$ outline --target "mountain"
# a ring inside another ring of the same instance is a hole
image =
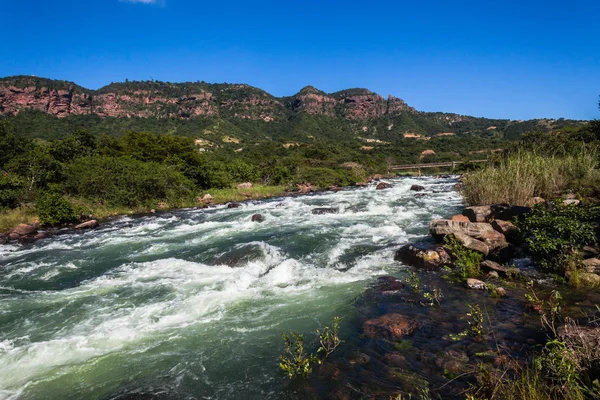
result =
[[[314,117],[315,121],[322,122],[324,117],[329,125],[333,123],[357,132],[385,139],[404,137],[424,140],[435,135],[470,134],[485,137],[515,139],[526,130],[546,130],[573,123],[573,121],[553,120],[512,121],[505,119],[478,118],[446,113],[419,112],[400,99],[391,95],[385,98],[366,89],[348,89],[329,94],[310,86],[305,87],[293,96],[276,97],[260,89],[244,84],[213,84],[202,82],[175,83],[155,81],[129,81],[107,85],[97,90],[90,90],[71,82],[28,76],[15,76],[0,79],[0,114],[9,117],[35,112],[61,119],[88,117],[106,119],[135,119],[196,121],[225,121],[239,128],[243,121],[254,121],[267,124],[278,124],[280,130],[286,130],[294,120]],[[258,128],[254,127],[254,131],[271,132],[273,127],[263,126]],[[32,136],[48,136],[41,132],[31,132]]]

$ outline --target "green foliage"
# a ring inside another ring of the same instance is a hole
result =
[[[577,266],[579,256],[576,251],[580,248],[595,241],[595,235],[593,223],[600,217],[600,207],[584,205],[564,205],[560,198],[548,206],[541,203],[534,206],[531,211],[518,221],[517,225],[528,246],[528,252],[544,271],[556,273],[562,275],[568,270]]]
[[[306,354],[304,348],[304,340],[303,335],[292,332],[292,339],[286,334],[282,334],[285,348],[284,353],[285,354],[280,356],[280,367],[283,371],[290,379],[302,376],[305,378],[312,372],[314,363],[318,363],[318,357],[314,354]]]
[[[461,242],[457,238],[452,235],[449,235],[444,238],[444,247],[450,254],[454,262],[454,266],[452,268],[448,267],[444,267],[444,269],[448,274],[446,275],[449,280],[454,281],[463,282],[470,278],[475,278],[481,276],[480,264],[483,257],[480,253],[470,250],[463,246]]]
[[[485,330],[483,325],[484,321],[483,314],[479,305],[478,304],[474,306],[468,304],[469,312],[465,315],[469,318],[467,322],[468,324],[468,328],[456,335],[450,333],[449,337],[453,340],[459,340],[467,336],[471,336],[477,338],[481,338],[485,334]]]
[[[334,317],[332,327],[326,326],[322,330],[318,329],[316,330],[319,340],[319,346],[316,353],[306,353],[304,346],[304,336],[295,332],[291,332],[292,339],[286,334],[282,334],[285,348],[284,354],[280,356],[280,367],[285,374],[291,379],[299,377],[308,377],[313,370],[314,364],[319,364],[333,352],[338,347],[341,342],[339,338],[339,325],[342,319],[338,317]]]
[[[403,283],[404,283],[411,287],[411,288],[415,293],[419,293],[421,289],[421,280],[417,273],[413,271],[410,271],[407,278],[403,279]]]
[[[0,171],[0,209],[7,208],[16,208],[20,203],[25,185],[24,179],[17,174]]]
[[[430,291],[432,292],[424,292],[423,297],[428,301],[428,305],[432,307],[437,305],[437,306],[441,305],[441,299],[443,298],[443,294],[442,289],[435,287]]]
[[[153,162],[142,162],[126,158],[117,158],[101,156],[79,158],[76,163],[68,164],[64,169],[65,180],[62,185],[69,194],[95,200],[102,203],[134,207],[142,205],[149,205],[158,200],[175,204],[182,199],[188,199],[194,195],[194,184],[174,168],[166,165]]]
[[[73,222],[77,220],[77,216],[73,207],[66,199],[59,194],[51,192],[42,192],[38,197],[36,203],[36,207],[40,222],[43,225],[56,225]]]
[[[327,357],[338,347],[341,342],[339,338],[339,325],[341,321],[341,318],[336,316],[333,320],[331,330],[327,325],[322,332],[317,328],[317,333],[319,337],[319,343],[320,347],[318,348],[317,352],[322,354],[323,359]]]

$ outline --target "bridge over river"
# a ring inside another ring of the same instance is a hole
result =
[[[450,162],[424,163],[420,164],[413,164],[393,165],[389,167],[389,170],[405,170],[418,169],[420,176],[421,174],[421,169],[426,168],[433,168],[450,167],[453,169],[457,166],[465,162],[466,161],[452,161]],[[469,162],[476,163],[485,163],[489,160],[485,159],[483,160],[469,160]]]

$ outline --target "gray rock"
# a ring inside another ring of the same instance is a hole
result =
[[[454,236],[458,239],[465,248],[481,253],[483,256],[487,256],[490,252],[488,245],[481,241],[461,233],[456,233]]]
[[[489,222],[490,218],[492,214],[491,206],[487,205],[482,206],[476,206],[468,207],[464,208],[462,214],[467,217],[468,217],[471,222]]]
[[[406,244],[396,252],[394,259],[408,265],[421,268],[434,270],[446,265],[449,265],[451,261],[447,252],[440,246],[425,244]]]

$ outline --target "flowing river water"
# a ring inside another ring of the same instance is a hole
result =
[[[426,237],[430,219],[450,216],[460,210],[463,200],[454,189],[455,179],[408,178],[393,180],[394,188],[378,191],[372,186],[341,191],[244,203],[238,208],[191,209],[133,218],[122,218],[103,224],[100,229],[79,234],[57,236],[26,246],[4,246],[0,248],[0,399],[144,399],[148,398],[245,399],[335,398],[330,375],[322,371],[306,382],[289,381],[277,367],[283,348],[281,333],[295,331],[306,334],[308,348],[314,345],[314,329],[330,323],[334,316],[342,316],[341,338],[346,341],[341,347],[338,366],[324,365],[345,375],[342,387],[351,389],[364,381],[380,386],[376,363],[372,374],[351,371],[370,350],[376,355],[378,345],[361,343],[360,326],[365,316],[383,306],[366,294],[380,275],[397,275],[407,268],[392,259],[395,251],[404,243]],[[310,213],[315,207],[334,207],[339,213],[319,215]],[[409,190],[413,183],[427,186],[423,196]],[[251,222],[252,214],[263,214],[264,223]],[[414,368],[426,371],[419,363]]]

